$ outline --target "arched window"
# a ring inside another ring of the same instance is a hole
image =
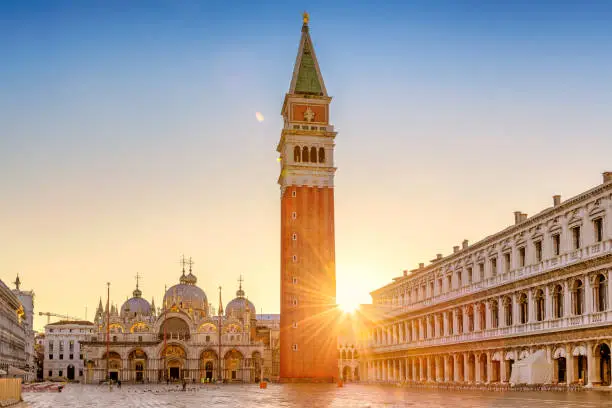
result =
[[[456,334],[462,334],[463,332],[463,314],[461,310],[462,309],[457,309],[457,321],[458,333]]]
[[[596,308],[598,312],[606,311],[607,305],[607,279],[603,274],[599,274],[596,279],[595,284],[595,288],[596,294],[595,298],[597,303]]]
[[[479,318],[480,330],[485,330],[486,328],[486,305],[483,303],[481,303],[479,307]]]
[[[473,332],[474,330],[474,311],[472,306],[470,306],[467,311],[468,323],[467,331],[469,332]]]
[[[543,290],[539,289],[538,289],[535,294],[535,305],[536,317],[536,321],[543,321],[545,317],[545,302]]]
[[[512,299],[509,297],[505,297],[503,301],[504,311],[505,321],[505,325],[510,327],[513,323],[512,303]]]
[[[301,160],[300,161],[301,154],[301,150],[299,146],[295,146],[294,149],[294,162],[300,162]]]
[[[316,163],[317,161],[317,149],[316,147],[312,147],[310,151],[310,156],[311,162]]]
[[[563,304],[564,300],[563,295],[563,289],[561,285],[556,285],[553,290],[553,306],[554,318],[561,318],[563,315]]]
[[[319,148],[318,159],[319,163],[324,163],[325,161],[325,151],[323,147],[321,147]]]
[[[582,315],[584,311],[584,289],[582,281],[578,278],[573,284],[572,288],[573,304],[573,309],[574,315]]]
[[[309,151],[308,147],[304,146],[302,150],[302,161],[306,163],[309,162]],[[316,161],[316,158],[315,159]]]
[[[497,328],[499,324],[499,311],[498,302],[493,300],[490,304],[491,320],[491,328]]]
[[[520,312],[520,323],[522,324],[526,324],[528,320],[528,306],[527,295],[524,293],[522,293],[519,298]]]

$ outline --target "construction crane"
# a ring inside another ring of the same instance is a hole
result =
[[[50,318],[51,316],[71,320],[81,320],[80,318],[71,316],[58,314],[54,313],[46,312],[39,312],[39,316],[47,316],[47,324],[51,323],[50,322]]]

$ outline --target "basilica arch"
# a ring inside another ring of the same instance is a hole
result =
[[[109,351],[108,356],[108,360],[107,359],[107,353],[103,353],[101,361],[103,361],[104,367],[103,365],[104,370],[108,372],[108,375],[111,380],[116,381],[120,379],[121,372],[123,367],[123,364],[121,356],[118,352],[114,351]],[[106,361],[108,361],[108,367],[107,371]]]
[[[210,349],[204,349],[200,355],[199,362],[199,366],[200,372],[199,376],[201,382],[202,380],[209,382],[218,377],[218,354],[214,350]]]
[[[223,375],[224,379],[230,382],[241,382],[248,381],[248,375],[245,371],[244,362],[244,357],[242,353],[236,349],[232,348],[224,354],[224,371]]]
[[[145,351],[140,348],[135,348],[128,353],[128,380],[136,382],[142,382],[149,381],[150,374],[148,357]]]
[[[187,354],[183,346],[176,344],[169,344],[161,351],[160,356],[163,368],[161,371],[162,378],[166,380],[175,381],[185,378],[185,372],[187,369]]]

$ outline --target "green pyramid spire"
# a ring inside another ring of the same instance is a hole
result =
[[[309,41],[305,41],[300,64],[298,71],[297,79],[295,87],[295,93],[302,93],[322,95],[322,87],[318,77],[317,71],[311,50],[311,46]]]
[[[309,32],[308,21],[308,17],[305,17],[302,29],[302,35],[298,52],[295,64],[292,82],[289,93],[314,95],[321,96],[327,96],[326,90],[312,43]]]

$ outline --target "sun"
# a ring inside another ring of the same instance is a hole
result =
[[[342,311],[346,313],[352,313],[359,307],[359,303],[355,301],[349,301],[351,300],[347,301],[343,301],[339,303],[339,306]]]

